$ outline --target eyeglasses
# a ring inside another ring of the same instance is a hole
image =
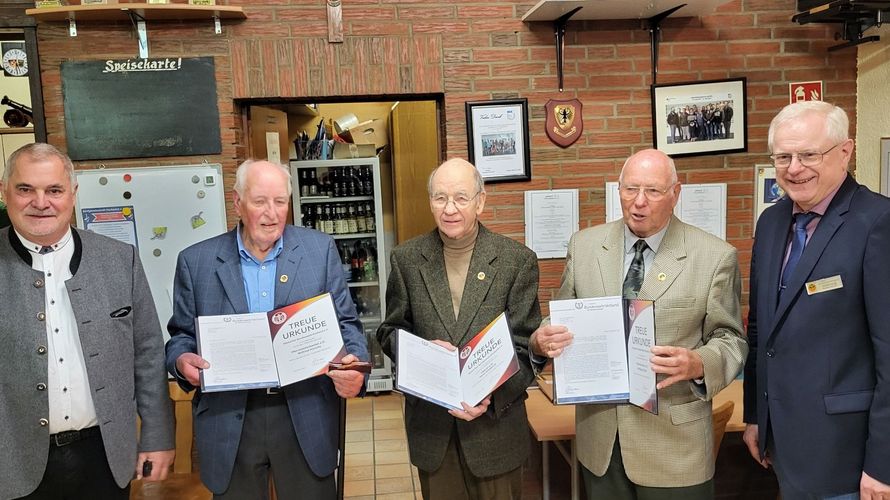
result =
[[[642,192],[647,200],[655,202],[662,200],[676,183],[674,183],[662,190],[654,187],[648,187],[625,185],[619,185],[619,194],[622,199],[626,201],[635,200],[641,192]]]
[[[805,167],[815,167],[822,163],[824,156],[833,150],[842,143],[837,144],[824,152],[800,152],[795,154],[789,153],[782,153],[770,155],[776,168],[779,169],[785,169],[789,168],[795,156],[796,156],[800,164]]]
[[[471,197],[465,194],[459,194],[453,197],[446,196],[445,194],[437,194],[431,197],[431,203],[435,208],[442,209],[446,207],[449,203],[453,202],[456,207],[460,209],[467,208],[473,200],[477,198],[482,191],[479,191]]]

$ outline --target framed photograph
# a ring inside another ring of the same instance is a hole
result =
[[[531,169],[528,124],[528,105],[526,99],[513,99],[470,102],[466,102],[468,145],[468,160],[477,167],[486,183],[513,181],[527,181],[531,179]]]
[[[746,78],[672,84],[658,84],[651,87],[654,147],[671,156],[684,156],[743,152],[747,150],[746,113]]]

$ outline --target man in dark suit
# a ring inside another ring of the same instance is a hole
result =
[[[418,467],[423,496],[427,500],[480,499],[519,499],[521,495],[521,466],[528,453],[528,431],[525,407],[526,389],[533,378],[528,352],[528,337],[540,322],[537,257],[533,251],[511,239],[492,233],[477,221],[487,199],[482,178],[473,164],[455,158],[444,163],[431,174],[428,185],[431,208],[438,228],[394,248],[391,258],[392,270],[387,283],[385,320],[376,334],[385,353],[396,360],[396,329],[402,329],[451,349],[462,345],[502,313],[506,312],[521,370],[474,408],[464,404],[463,411],[449,410],[406,394],[405,417],[411,462]]]
[[[763,212],[757,224],[752,258],[748,336],[751,348],[745,371],[744,396],[745,441],[753,457],[764,466],[772,465],[777,474],[783,499],[890,499],[890,294],[886,285],[890,274],[890,201],[858,184],[846,170],[855,145],[848,135],[848,120],[845,111],[826,102],[799,102],[785,107],[771,122],[768,139],[780,186],[787,196]]]
[[[163,339],[150,291],[136,248],[91,232],[72,229],[70,223],[77,188],[72,161],[52,145],[37,143],[24,146],[10,156],[0,187],[13,225],[0,231],[0,339],[0,469],[0,499],[128,499],[130,480],[135,476],[151,482],[164,479],[173,460],[173,419],[163,362]],[[151,472],[142,477],[144,461],[152,461]],[[137,432],[137,413],[142,423]]]
[[[285,225],[291,193],[290,175],[286,167],[268,162],[248,160],[238,167],[234,189],[234,208],[242,220],[234,230],[186,248],[179,256],[174,282],[174,311],[168,326],[171,337],[167,344],[167,369],[187,392],[199,386],[199,372],[210,364],[196,354],[195,317],[268,311],[330,292],[348,355],[341,360],[344,364],[369,358],[366,341],[343,275],[339,254],[332,238],[315,230]],[[356,370],[335,371],[278,389],[202,393],[199,389],[193,399],[195,436],[203,481],[217,499],[267,499],[271,469],[278,498],[334,499],[337,493],[333,475],[338,459],[339,399],[359,395],[366,378]]]

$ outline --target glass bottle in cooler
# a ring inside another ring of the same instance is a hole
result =
[[[376,281],[378,277],[377,272],[376,248],[372,242],[368,241],[367,243],[362,245],[365,249],[366,257],[363,268],[363,281]]]
[[[342,188],[340,171],[341,171],[340,167],[332,167],[331,169],[332,195],[334,197],[342,197]]]
[[[308,196],[318,196],[319,192],[318,191],[319,186],[318,185],[316,169],[309,169],[309,192]]]
[[[348,282],[352,281],[351,270],[351,263],[349,243],[344,240],[338,241],[338,249],[340,256],[341,262],[341,266],[345,280]]]
[[[376,226],[375,215],[373,207],[371,202],[365,202],[365,214],[366,232],[372,232],[376,231]]]
[[[303,197],[309,196],[309,173],[308,169],[300,169],[300,178],[299,182],[300,188],[300,195]]]
[[[347,207],[347,212],[348,232],[352,234],[358,233],[358,226],[357,217],[354,204],[350,203]]]
[[[356,233],[364,233],[367,231],[365,218],[363,204],[357,202],[355,205]]]
[[[324,219],[323,232],[330,234],[335,234],[334,222],[334,218],[330,204],[324,204]]]

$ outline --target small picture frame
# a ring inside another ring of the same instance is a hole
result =
[[[652,85],[651,91],[653,134],[654,147],[673,157],[743,152],[747,151],[746,90],[746,77],[722,80]]]
[[[765,209],[775,204],[785,196],[785,192],[778,184],[776,179],[777,175],[775,167],[771,164],[754,164],[755,172],[755,182],[754,191],[755,195],[754,204],[754,227],[756,227],[757,220]]]
[[[531,168],[528,123],[528,101],[524,99],[518,99],[465,102],[466,111],[468,142],[468,160],[476,166],[486,183],[517,181],[527,181],[531,179]]]

